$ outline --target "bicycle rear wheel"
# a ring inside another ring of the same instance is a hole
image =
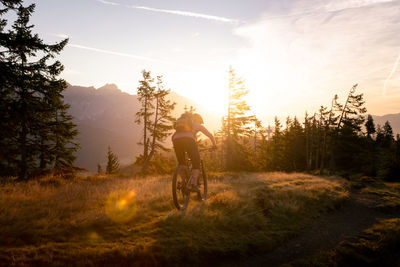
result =
[[[174,204],[178,210],[185,210],[187,207],[189,202],[190,196],[190,191],[188,190],[186,185],[189,178],[189,171],[187,167],[185,166],[179,165],[175,170],[172,181],[172,192]]]

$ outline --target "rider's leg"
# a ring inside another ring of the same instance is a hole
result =
[[[192,183],[193,185],[197,185],[198,184],[197,180],[198,182],[198,178],[200,174],[200,169],[192,169]]]
[[[199,174],[200,176],[200,157],[197,145],[194,139],[190,139],[192,140],[188,140],[187,151],[191,160],[192,164],[192,184],[197,185]]]
[[[174,139],[173,142],[174,149],[177,160],[179,165],[186,166],[185,151],[185,144],[184,140],[180,139]],[[184,168],[181,168],[181,171],[180,176],[183,177],[186,175],[185,170]]]

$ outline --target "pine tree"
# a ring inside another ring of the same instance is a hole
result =
[[[371,115],[368,115],[367,121],[364,125],[367,133],[367,135],[363,143],[362,159],[362,168],[364,173],[369,176],[376,176],[377,174],[378,164],[379,160],[377,150],[377,144],[375,140],[374,141],[373,136],[376,132],[375,125],[373,119]]]
[[[255,120],[255,117],[246,115],[250,110],[250,107],[243,98],[248,94],[248,91],[244,85],[243,80],[237,77],[232,67],[229,68],[229,83],[228,114],[223,120],[222,130],[225,136],[226,166],[227,170],[232,170],[240,168],[244,168],[249,164],[248,159],[248,155],[250,152],[247,147],[244,146],[242,141],[244,141],[246,136],[250,136],[252,131],[250,123]]]
[[[56,111],[54,102],[62,101],[60,92],[65,89],[66,85],[65,81],[57,78],[63,69],[61,63],[57,60],[49,64],[48,61],[53,59],[64,48],[68,41],[67,39],[53,45],[45,44],[32,30],[34,26],[29,24],[30,17],[34,11],[36,5],[23,6],[21,1],[4,1],[0,2],[5,8],[1,9],[0,16],[9,11],[16,11],[17,18],[9,30],[5,32],[6,20],[2,19],[0,23],[0,95],[2,99],[0,110],[2,119],[1,128],[1,142],[0,146],[2,151],[0,160],[2,165],[6,165],[6,175],[18,175],[19,179],[24,180],[38,169],[44,169],[52,164],[52,159],[57,157],[52,153],[56,150],[51,149],[52,141],[50,137],[53,133],[51,129],[54,116],[49,115]],[[69,145],[69,138],[65,145]]]
[[[394,136],[392,128],[389,122],[390,121],[386,121],[384,125],[382,130],[383,132],[383,136],[382,145],[385,147],[390,147],[391,145],[394,141]]]
[[[284,158],[283,143],[282,126],[278,118],[275,115],[274,122],[275,124],[274,129],[274,133],[272,137],[271,146],[271,151],[270,155],[272,156],[271,163],[269,169],[272,170],[279,170],[277,171],[283,170],[283,162]]]
[[[172,129],[175,118],[171,114],[175,107],[176,103],[169,100],[167,98],[171,90],[166,90],[163,85],[162,76],[157,76],[157,90],[154,95],[155,101],[154,120],[152,124],[152,128],[149,129],[149,134],[151,137],[151,142],[149,145],[149,149],[150,151],[148,157],[144,159],[142,166],[142,173],[146,173],[147,167],[149,163],[152,159],[155,153],[162,151],[169,151],[169,149],[165,147],[164,143],[165,139],[169,136]]]
[[[100,164],[98,162],[97,167],[97,175],[99,175],[103,174],[103,170]]]
[[[111,151],[111,147],[109,146],[108,148],[107,157],[106,174],[114,174],[118,172],[120,167],[118,157]]]
[[[141,109],[136,113],[136,118],[135,122],[139,125],[143,124],[143,141],[138,143],[139,145],[143,145],[143,153],[140,157],[142,161],[142,163],[148,160],[150,149],[150,131],[152,130],[152,126],[151,117],[154,113],[154,106],[153,102],[155,95],[155,87],[153,84],[154,80],[151,76],[150,71],[143,70],[142,72],[143,80],[139,81],[140,85],[137,90],[138,99],[141,105]]]
[[[60,102],[54,113],[52,127],[53,129],[51,137],[53,141],[53,147],[52,145],[54,160],[53,170],[58,173],[70,172],[74,170],[73,163],[77,157],[73,154],[79,149],[79,144],[74,141],[75,136],[77,136],[78,132],[75,125],[72,121],[72,116],[66,113],[70,105]]]
[[[397,140],[394,139],[393,131],[390,124],[387,120],[382,128],[378,126],[377,135],[378,153],[379,163],[378,176],[386,180],[391,181],[399,181],[400,169],[400,149],[400,142],[399,135],[397,135]]]
[[[371,139],[373,134],[377,133],[376,132],[375,125],[373,119],[371,115],[368,115],[367,120],[365,124],[365,126],[367,133],[367,138]]]
[[[365,102],[363,99],[363,94],[355,94],[358,84],[355,84],[351,89],[349,93],[345,104],[342,110],[342,113],[338,123],[338,130],[342,125],[342,123],[347,126],[353,128],[354,131],[361,131],[361,126],[364,121],[363,115],[366,111],[366,108],[364,106]]]
[[[336,163],[331,166],[338,164],[342,171],[349,172],[361,165],[363,160],[362,155],[362,147],[361,128],[364,121],[363,114],[367,111],[364,106],[365,102],[363,99],[363,94],[356,94],[357,83],[351,89],[341,111],[341,115],[337,125],[335,138],[333,141],[332,154],[331,159]],[[332,173],[335,169],[331,169]]]
[[[353,168],[358,164],[359,164],[362,146],[360,137],[361,127],[364,121],[363,114],[367,111],[364,106],[365,102],[363,99],[363,94],[355,94],[357,87],[356,83],[350,90],[344,106],[339,106],[341,113],[335,131],[333,139],[331,151],[330,168],[331,173],[335,172],[337,161],[341,161],[340,164],[341,168],[347,171]]]

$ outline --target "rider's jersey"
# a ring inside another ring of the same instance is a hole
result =
[[[175,132],[172,136],[172,140],[174,140],[180,138],[190,138],[195,139],[195,135],[200,131],[201,132],[213,141],[213,144],[215,144],[214,137],[202,124],[197,123],[193,122],[195,123],[192,123],[192,131],[184,132]]]

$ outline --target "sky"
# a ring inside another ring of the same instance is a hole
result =
[[[251,112],[269,123],[274,116],[303,116],[306,110],[310,113],[317,111],[321,105],[329,106],[332,98],[337,93],[342,103],[353,84],[358,84],[357,92],[364,93],[368,113],[378,115],[400,113],[400,0],[273,0],[121,0],[30,0],[25,3],[36,2],[36,10],[32,18],[35,30],[47,42],[54,43],[68,36],[69,44],[58,57],[65,67],[62,77],[74,85],[102,87],[105,83],[114,83],[122,90],[132,94],[136,93],[142,70],[150,70],[153,76],[163,75],[165,86],[219,114],[223,114],[226,110],[229,65],[233,67],[249,91],[247,99],[252,108]]]

